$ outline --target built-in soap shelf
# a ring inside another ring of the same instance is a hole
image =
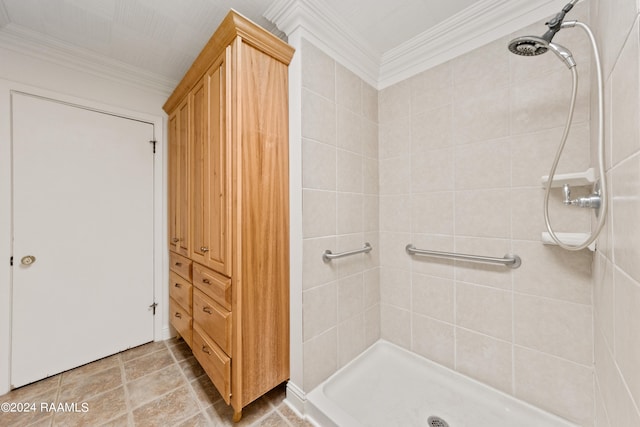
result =
[[[593,168],[590,168],[583,172],[559,174],[555,174],[551,187],[556,188],[563,187],[566,183],[573,187],[578,186],[592,186],[596,181],[595,172]],[[550,177],[547,175],[542,177],[541,181],[543,187],[546,187]]]
[[[576,246],[586,241],[590,236],[588,233],[572,233],[556,232],[555,235],[561,242],[572,246]],[[542,243],[546,245],[557,245],[548,232],[542,232],[541,237]],[[595,251],[596,244],[597,243],[593,242],[588,246],[588,250]]]

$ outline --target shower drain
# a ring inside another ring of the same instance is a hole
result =
[[[441,418],[436,416],[430,416],[427,421],[429,427],[449,427],[448,423]]]

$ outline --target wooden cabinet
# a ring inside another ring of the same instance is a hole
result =
[[[239,420],[242,408],[289,378],[289,229],[288,148],[288,65],[294,50],[281,40],[231,10],[163,107],[169,116],[169,233],[171,257],[172,269],[184,268],[186,258],[190,263],[189,282],[193,287],[190,295],[175,285],[170,297],[173,305],[183,309],[172,323],[181,336],[190,335],[194,354],[226,402],[234,408],[234,420]],[[185,330],[184,315],[191,315],[191,330]],[[191,298],[190,306],[183,298]]]
[[[182,256],[176,253],[170,252],[170,269],[169,276],[170,280],[169,289],[169,305],[170,321],[172,325],[190,347],[192,346],[193,303],[192,268],[192,261],[188,258]]]
[[[169,181],[168,195],[169,213],[169,240],[170,250],[185,256],[190,256],[189,201],[189,124],[190,120],[188,100],[185,99],[169,116],[169,163],[168,167]]]
[[[231,47],[227,47],[192,90],[193,144],[191,162],[192,201],[191,230],[193,244],[192,255],[193,260],[210,267],[227,276],[231,275],[231,235],[230,231],[231,207],[231,151],[229,145],[230,137],[225,119],[231,116],[231,112],[226,109],[232,105],[229,99],[230,93],[227,89],[227,78],[229,74]]]

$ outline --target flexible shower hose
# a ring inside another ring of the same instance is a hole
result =
[[[544,198],[544,217],[547,230],[554,242],[564,249],[572,251],[577,251],[586,248],[596,240],[606,221],[608,202],[608,196],[604,155],[604,122],[603,99],[603,80],[598,49],[593,33],[587,25],[578,21],[568,21],[562,24],[562,28],[578,26],[587,33],[593,50],[597,74],[598,102],[598,164],[600,175],[600,209],[596,226],[587,239],[582,244],[571,245],[561,241],[554,232],[549,217],[549,201],[550,191],[559,161],[569,134],[574,112],[577,93],[578,75],[575,67],[570,68],[572,75],[572,92],[569,111],[563,134],[550,171]]]

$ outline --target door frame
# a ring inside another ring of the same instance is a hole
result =
[[[163,286],[168,280],[167,266],[168,262],[167,240],[166,189],[166,117],[142,113],[71,96],[6,80],[0,79],[0,396],[11,390],[11,367],[12,269],[9,263],[13,246],[12,237],[12,190],[11,96],[11,92],[20,92],[78,106],[99,112],[110,114],[153,124],[156,143],[156,152],[153,169],[153,259],[153,278],[154,298],[159,307],[154,320],[154,341],[170,338],[168,315],[168,286]]]

